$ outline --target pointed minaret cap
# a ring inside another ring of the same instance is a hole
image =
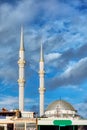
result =
[[[21,32],[20,45],[20,50],[24,50],[24,38],[23,27],[21,25]]]
[[[43,51],[43,47],[41,43],[41,45],[40,56],[40,61],[44,61]]]

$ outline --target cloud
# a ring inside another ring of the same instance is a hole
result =
[[[78,20],[74,19],[77,18],[78,10],[74,8],[74,7],[78,5],[79,7],[81,5],[79,1],[77,2],[68,2],[53,0],[49,1],[49,0],[42,2],[44,1],[37,0],[38,4],[35,3],[34,0],[30,1],[26,0],[27,1],[21,0],[23,1],[16,2],[16,5],[12,5],[12,4],[5,2],[0,5],[1,20],[0,21],[0,48],[0,57],[2,61],[2,70],[1,74],[4,70],[6,70],[6,66],[3,65],[6,64],[7,66],[8,71],[13,71],[14,74],[16,78],[16,76],[14,72],[17,68],[16,63],[18,59],[18,53],[20,38],[20,31],[19,27],[23,22],[25,26],[24,32],[25,30],[25,41],[26,55],[26,59],[29,59],[30,64],[33,69],[37,68],[33,67],[34,63],[38,62],[39,56],[39,52],[40,40],[41,36],[43,37],[45,53],[50,56],[50,55],[53,50],[53,54],[56,51],[58,53],[65,50],[70,49],[70,47],[75,48],[78,44],[78,46],[82,44],[84,38],[85,41],[86,37],[87,36],[83,35],[81,37],[81,33],[77,33],[80,32],[83,34],[85,34],[86,28],[82,25],[86,24],[86,20],[85,15],[78,16]],[[70,58],[75,56],[74,53],[75,51],[70,50],[72,53],[70,57],[70,55],[67,51],[63,54],[60,59],[62,59],[58,64],[56,61],[55,65],[58,67],[62,65],[66,62],[66,65],[70,60]],[[68,16],[74,15],[73,19]],[[65,61],[63,60],[66,55]],[[58,17],[62,16],[62,19]],[[70,4],[74,5],[72,6],[72,8]],[[79,21],[79,25],[78,23],[77,21]],[[0,75],[3,77],[5,76]],[[9,76],[10,78],[10,73]]]
[[[59,58],[56,62],[56,65],[57,69],[65,70],[65,69],[69,64],[78,62],[79,60],[87,56],[87,50],[86,52],[87,46],[86,42],[85,44],[81,46],[76,48],[72,48],[72,47],[67,50],[62,52],[61,54],[61,58],[60,56]]]
[[[18,109],[18,97],[14,96],[11,96],[7,95],[9,96],[5,95],[0,95],[0,100],[1,98],[0,103],[0,108],[4,108],[3,107],[7,109],[7,110]],[[29,107],[29,103],[31,107],[33,102],[35,105],[35,101],[33,99],[25,98],[25,100],[24,101],[26,110],[30,111],[29,110],[30,108]]]
[[[80,114],[83,118],[87,118],[87,103],[84,102],[82,103],[75,104],[75,108],[77,109],[79,116]]]
[[[87,65],[86,67],[87,62],[87,58],[84,58],[82,59],[78,62],[72,66],[70,66],[66,69],[64,73],[63,73],[58,77],[56,77],[52,79],[51,79],[50,83],[51,82],[49,86],[50,86],[51,89],[53,89],[57,87],[71,85],[78,85],[85,81],[85,80],[87,76],[87,74],[85,70],[87,69]]]
[[[1,22],[0,22],[2,26],[1,26],[2,28],[0,29],[8,28],[16,25],[16,26],[21,23],[22,24],[27,21],[29,22],[33,20],[36,16],[38,11],[38,4],[37,7],[35,3],[32,3],[35,1],[31,1],[25,0],[27,1],[21,1],[16,4],[16,6],[13,6],[13,5],[9,3],[9,4],[7,3],[1,4]],[[7,20],[5,25],[3,22],[6,18],[6,20]],[[33,9],[33,11],[31,10]],[[33,8],[32,7],[33,5]]]
[[[62,74],[61,77],[65,77],[68,78],[68,77],[71,77],[71,80],[73,78],[75,80],[74,78],[76,78],[77,77],[78,81],[75,82],[81,82],[79,80],[84,79],[86,75],[85,70],[86,70],[86,63],[87,63],[87,58],[84,58],[79,61],[79,62],[76,63],[76,64],[70,67],[70,66],[66,69],[66,71]],[[80,69],[80,70],[79,69]],[[79,70],[79,71],[78,70]],[[73,83],[74,83],[74,82]]]
[[[13,28],[14,26],[18,26],[19,24],[28,23],[28,22],[31,23],[33,22],[34,23],[36,22],[37,24],[44,23],[45,20],[47,23],[46,19],[52,20],[57,17],[61,17],[61,16],[63,17],[70,16],[74,14],[76,17],[78,11],[72,7],[68,4],[55,0],[45,0],[44,2],[39,0],[35,0],[37,1],[36,3],[34,0],[30,1],[26,0],[25,2],[25,0],[21,0],[21,1],[15,3],[17,4],[13,6],[11,2],[11,4],[9,3],[5,3],[1,4],[0,12],[1,14],[0,26],[0,30],[8,29],[9,27]],[[4,25],[4,21],[6,20],[6,22]]]
[[[58,53],[51,53],[44,56],[46,57],[45,60],[47,62],[51,61],[50,62],[53,60],[57,59],[62,55]]]
[[[25,53],[25,57],[26,61],[25,74],[27,85],[27,86],[34,86],[37,84],[38,80],[36,73],[39,68],[39,61],[40,43],[42,42],[43,43],[45,59],[45,66],[48,77],[46,78],[51,82],[45,85],[49,88],[56,88],[56,87],[72,85],[76,87],[80,84],[80,87],[83,87],[82,84],[85,80],[87,76],[86,72],[87,66],[86,68],[87,60],[87,42],[86,44],[87,37],[86,33],[87,23],[87,15],[86,8],[87,2],[79,0],[74,1],[66,0],[66,2],[63,1],[65,0],[43,0],[45,1],[37,0],[31,0],[33,1],[25,0],[20,0],[15,2],[11,1],[13,2],[2,2],[0,5],[0,62],[0,86],[1,84],[0,92],[3,93],[7,90],[13,91],[13,89],[9,89],[16,86],[17,86],[18,71],[18,67],[17,63],[18,59],[18,55],[20,40],[20,29],[21,23],[24,27],[24,31]],[[13,106],[15,107],[19,107],[13,105],[15,104],[19,105],[16,97],[7,96],[1,100],[1,106],[5,106],[9,108]],[[34,105],[35,101],[33,100],[36,97],[32,97],[33,99],[32,100],[27,98],[28,97],[27,95],[25,102],[25,106],[28,110],[31,104],[33,110],[38,109],[38,104],[35,104],[35,106],[32,106],[32,102]],[[32,89],[28,94],[32,93]],[[13,94],[8,92],[8,95]],[[51,81],[51,77],[55,77],[52,79]],[[37,88],[33,90],[35,92]],[[29,82],[31,84],[28,84],[28,80]],[[36,84],[33,84],[33,80],[34,82]],[[81,7],[85,7],[84,9]],[[28,87],[26,88],[29,89]],[[10,102],[7,101],[9,100]],[[4,102],[5,104],[2,103]],[[10,105],[5,105],[8,104]]]
[[[3,107],[9,110],[18,108],[18,97],[8,96],[4,95],[0,95],[0,100],[1,98],[0,104],[0,108],[4,108]]]

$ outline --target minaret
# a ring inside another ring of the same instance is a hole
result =
[[[24,38],[23,34],[24,36],[23,31],[23,27],[21,27],[21,35],[20,44],[19,57],[18,63],[19,67],[19,77],[18,81],[19,87],[19,110],[22,111],[24,110],[24,86],[25,82],[24,75],[24,68],[25,64],[24,53]]]
[[[44,66],[44,59],[43,52],[42,43],[41,45],[40,56],[39,69],[40,83],[39,91],[40,95],[40,116],[44,115],[44,94],[45,90],[44,83],[44,73],[45,75]]]

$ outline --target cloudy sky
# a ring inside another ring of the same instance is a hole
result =
[[[43,43],[46,75],[45,73],[45,86],[46,90],[45,95],[45,109],[48,104],[56,100],[61,99],[65,100],[73,105],[80,115],[87,118],[87,59],[87,0],[43,0],[0,0],[0,108],[5,107],[10,110],[10,109],[14,109],[18,108],[18,82],[17,84],[18,76],[18,63],[17,65],[19,51],[20,37],[20,29],[22,24],[24,28],[25,60],[26,58],[25,75],[26,82],[25,87],[25,110],[30,110],[38,112],[39,102],[39,94],[38,90],[39,86],[39,75],[38,77],[40,50],[40,44]]]

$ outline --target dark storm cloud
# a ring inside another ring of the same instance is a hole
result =
[[[87,56],[87,43],[84,44],[84,45],[79,48],[78,49],[76,53],[76,54],[78,58],[82,58]]]
[[[75,49],[71,48],[64,52],[63,53],[59,59],[58,60],[57,66],[58,65],[57,67],[61,68],[61,69],[65,67],[66,67],[67,64],[71,61],[78,61],[82,58],[86,57],[87,55],[87,43],[85,44],[80,47],[76,49],[75,47]]]
[[[63,86],[74,85],[78,85],[82,83],[86,80],[87,76],[86,69],[87,71],[87,58],[84,58],[82,59],[74,65],[73,66],[68,68],[67,70],[66,68],[66,71],[58,77],[56,77],[52,79],[51,79],[50,83],[51,82],[49,86],[50,86],[51,89],[55,89],[57,87]]]

